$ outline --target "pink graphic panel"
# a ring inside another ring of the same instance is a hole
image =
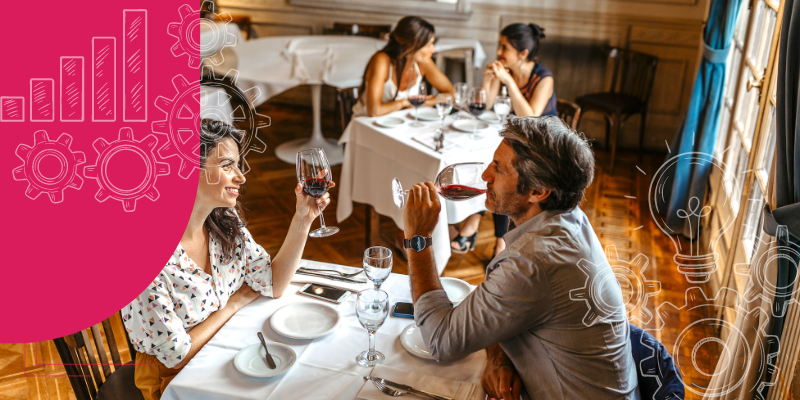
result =
[[[92,122],[112,122],[116,120],[116,38],[112,37],[96,37],[92,39]]]
[[[83,122],[84,118],[84,58],[81,56],[70,56],[68,57],[61,57],[60,82],[60,118],[62,122]]]
[[[128,122],[147,122],[147,14],[147,10],[123,10],[123,17],[123,101],[123,121]]]
[[[30,81],[30,120],[33,122],[54,122],[55,114],[54,108],[55,104],[54,83],[53,79],[47,78],[32,78]]]
[[[0,122],[24,122],[24,106],[25,100],[23,97],[9,96],[0,97]]]

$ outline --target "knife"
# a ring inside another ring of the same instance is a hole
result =
[[[332,280],[339,281],[356,284],[366,284],[366,281],[357,280],[341,277],[322,274],[303,271],[298,270],[296,273],[297,274],[320,277]]]
[[[378,380],[382,383],[391,386],[395,387],[397,389],[430,397],[430,398],[438,400],[454,400],[454,398],[444,396],[413,388],[413,387],[390,381],[386,379],[377,377],[370,377],[377,380]]]
[[[257,335],[259,338],[266,353],[265,359],[266,359],[269,368],[271,369],[275,369],[276,365],[272,357],[267,348],[267,346],[264,338],[261,332],[258,332]]]

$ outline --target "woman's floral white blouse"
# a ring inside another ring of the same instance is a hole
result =
[[[122,310],[123,322],[137,351],[156,356],[165,365],[170,368],[176,366],[188,353],[191,346],[191,339],[188,333],[191,328],[205,320],[210,314],[225,306],[230,296],[246,283],[254,290],[265,296],[272,296],[272,278],[271,259],[262,246],[256,244],[250,233],[245,228],[241,228],[245,236],[244,242],[237,245],[234,257],[227,259],[221,255],[222,247],[211,237],[209,245],[212,274],[207,274],[190,259],[180,244],[167,264],[145,291]]]

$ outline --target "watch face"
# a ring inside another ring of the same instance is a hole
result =
[[[414,251],[418,252],[424,249],[426,243],[424,237],[417,235],[419,236],[415,236],[410,239],[410,246]]]

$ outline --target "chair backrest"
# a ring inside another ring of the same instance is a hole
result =
[[[338,121],[342,131],[346,128],[352,117],[352,108],[356,103],[358,99],[358,87],[350,87],[346,88],[337,89],[336,94],[336,102],[338,110],[335,116]]]
[[[115,322],[121,326],[121,318],[116,318],[120,314],[115,315],[85,330],[53,340],[58,351],[65,368],[74,392],[78,400],[91,400],[96,398],[97,392],[106,380],[122,363],[112,323]],[[123,337],[118,339],[126,341],[132,360],[135,356],[136,352],[130,341],[126,329],[122,326]],[[109,363],[109,354],[112,359]]]
[[[349,35],[364,36],[382,39],[388,39],[388,36],[391,31],[391,25],[372,25],[349,23],[334,23],[333,28],[326,28],[323,33],[331,35]]]
[[[635,97],[646,104],[648,103],[654,80],[659,57],[627,49],[612,47],[606,47],[605,50],[609,59],[613,61],[613,72],[610,92],[626,94]]]
[[[579,122],[581,111],[581,107],[576,103],[570,101],[557,98],[557,103],[556,107],[558,115],[571,129],[576,130]]]

